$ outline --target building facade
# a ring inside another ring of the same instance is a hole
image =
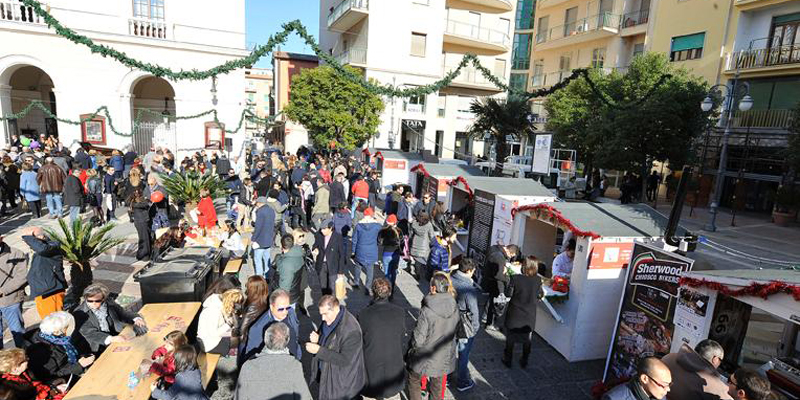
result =
[[[242,94],[245,85],[244,71],[236,71],[213,80],[172,82],[125,66],[110,58],[105,58],[59,36],[19,0],[10,0],[0,3],[0,93],[0,111],[4,115],[19,111],[33,100],[42,101],[51,112],[62,118],[76,120],[106,105],[119,135],[111,131],[111,121],[103,118],[78,126],[57,121],[38,110],[25,117],[3,123],[0,143],[6,144],[11,134],[37,136],[42,134],[57,135],[66,146],[74,146],[80,141],[87,141],[99,146],[119,148],[132,144],[140,152],[155,144],[167,146],[180,153],[208,147],[223,147],[226,138],[235,148],[245,140],[244,128],[234,134],[224,135],[209,117],[176,121],[175,116],[190,116],[216,107],[220,120],[229,128],[236,127],[245,104]],[[46,5],[49,12],[66,26],[92,39],[95,43],[110,46],[133,58],[177,70],[206,69],[249,54],[245,48],[244,0],[233,0],[222,6],[207,0],[88,0],[79,1],[52,0]],[[141,118],[137,130],[133,131],[133,123],[138,114]],[[140,110],[155,111],[155,115]]]
[[[245,69],[245,76],[246,86],[245,90],[246,98],[246,104],[251,111],[261,118],[266,118],[274,115],[275,103],[273,95],[273,71],[270,69],[254,68]],[[252,120],[246,120],[246,127],[247,133],[250,137],[263,135],[269,127]]]
[[[289,102],[291,93],[292,78],[304,69],[315,68],[320,64],[317,56],[277,51],[273,55],[273,68],[275,105],[274,110],[276,114],[280,114]],[[274,143],[283,143],[284,150],[294,153],[300,146],[309,145],[308,132],[304,126],[287,118],[281,114],[277,118],[276,124],[267,138]]]
[[[432,84],[455,68],[466,53],[477,54],[483,66],[508,83],[515,4],[510,0],[414,0],[399,2],[356,0],[320,0],[320,43],[323,50],[328,51],[341,62],[363,70],[364,77],[404,88]],[[367,145],[372,147],[400,149],[406,151],[428,151],[442,158],[466,158],[484,153],[483,142],[471,138],[467,133],[474,119],[469,109],[472,102],[478,98],[501,95],[501,91],[470,64],[449,86],[435,93],[415,98],[384,99],[386,105],[377,134]]]

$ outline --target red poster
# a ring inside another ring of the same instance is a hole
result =
[[[592,243],[590,251],[589,269],[618,269],[627,267],[631,259],[631,255],[633,248],[633,242],[625,243]]]
[[[406,168],[406,162],[401,160],[388,160],[384,159],[383,165],[384,169],[392,169],[405,170]]]
[[[447,179],[441,179],[439,180],[438,181],[438,189],[437,187],[438,192],[445,192],[445,194],[448,190],[448,186],[451,180]]]

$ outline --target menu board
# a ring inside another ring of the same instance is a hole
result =
[[[438,179],[432,176],[426,176],[423,180],[421,194],[422,195],[428,192],[433,200],[437,200],[438,196]]]
[[[485,260],[485,255],[490,245],[494,216],[495,194],[480,190],[475,190],[473,197],[473,219],[470,225],[470,229],[468,247],[468,254],[481,266]]]

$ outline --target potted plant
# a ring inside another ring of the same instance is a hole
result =
[[[773,210],[772,217],[774,223],[779,226],[787,226],[796,219],[798,206],[800,206],[800,190],[791,186],[783,185],[777,191],[775,198],[775,206]]]
[[[96,229],[91,223],[85,223],[80,219],[75,220],[72,224],[68,224],[64,219],[59,219],[59,231],[45,227],[45,231],[51,239],[59,243],[64,258],[70,265],[71,282],[64,299],[64,309],[72,310],[79,305],[80,299],[85,288],[93,282],[93,276],[90,262],[105,252],[124,242],[123,238],[115,238],[109,237],[109,233],[116,224],[108,223]]]
[[[184,206],[184,212],[188,214],[192,210],[196,207],[200,199],[200,190],[204,188],[209,190],[212,199],[223,196],[228,192],[224,181],[215,174],[201,174],[197,172],[191,171],[184,173],[176,173],[170,176],[162,176],[162,183],[169,197],[171,202]]]

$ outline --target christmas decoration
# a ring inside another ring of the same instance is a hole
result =
[[[463,176],[458,176],[448,183],[452,186],[456,186],[460,183],[461,183],[463,184],[465,189],[467,190],[470,201],[471,200],[473,196],[473,192],[471,188],[468,184],[466,180]]]
[[[569,293],[569,288],[570,282],[569,278],[561,276],[557,276],[552,279],[551,288],[555,291],[563,293]]]
[[[555,208],[546,204],[536,204],[534,205],[527,205],[513,208],[511,212],[512,214],[512,219],[519,211],[531,211],[533,216],[541,219],[542,215],[547,215],[555,225],[563,230],[568,228],[575,236],[590,237],[594,239],[598,239],[602,236],[592,231],[584,231],[574,226],[571,221],[565,217]]]
[[[687,277],[682,277],[679,282],[680,286],[699,287],[708,288],[719,292],[725,295],[733,297],[750,296],[765,299],[772,295],[784,293],[792,296],[795,301],[800,301],[800,286],[778,281],[773,281],[767,284],[754,282],[747,286],[737,289],[733,289],[721,283],[706,280]]]
[[[418,172],[422,173],[424,177],[429,177],[430,175],[421,162],[420,164],[418,164],[409,171],[414,172]]]

